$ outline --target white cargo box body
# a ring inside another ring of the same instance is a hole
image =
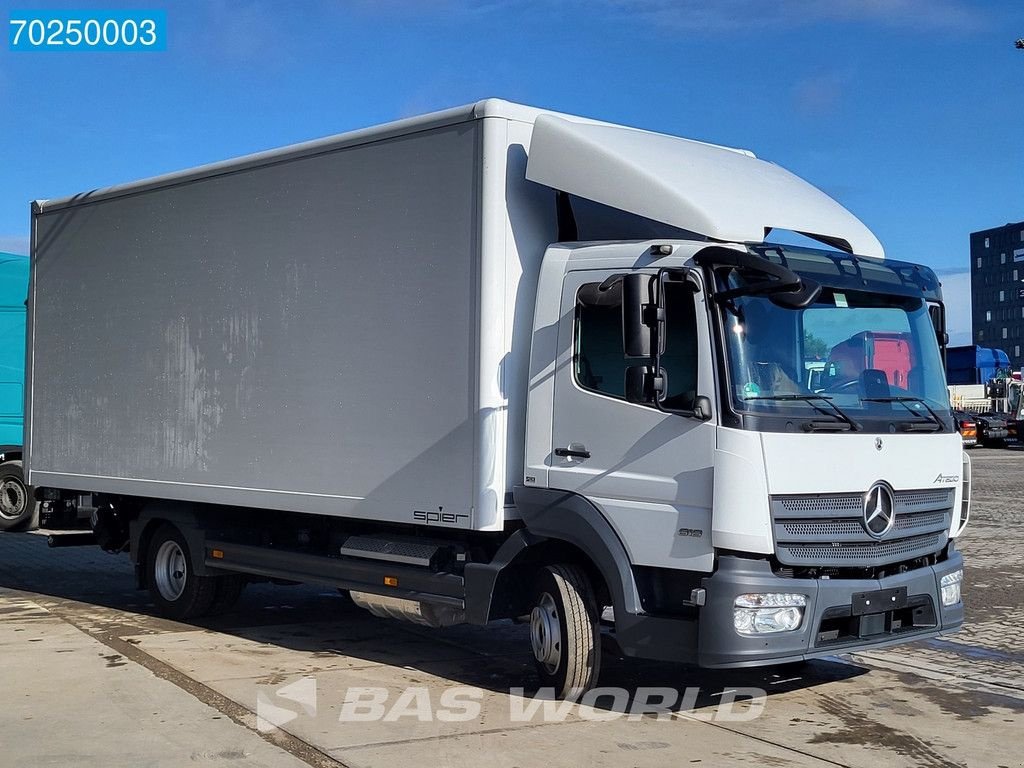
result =
[[[27,452],[32,484],[43,486],[407,522],[429,521],[480,529],[501,528],[506,491],[521,478],[525,395],[506,391],[505,382],[525,383],[535,275],[545,246],[555,238],[553,191],[524,180],[530,122],[503,117],[501,102],[486,103],[121,187],[34,206]],[[514,438],[509,438],[509,400],[516,404]],[[519,326],[522,343],[512,350],[513,325]]]
[[[38,486],[487,530],[502,528],[512,486],[522,482],[530,348],[537,277],[544,249],[558,238],[554,189],[603,205],[609,222],[617,211],[722,242],[760,241],[772,226],[817,234],[845,249],[880,258],[882,247],[860,221],[810,184],[746,152],[487,99],[470,106],[34,206],[25,443],[30,482]]]

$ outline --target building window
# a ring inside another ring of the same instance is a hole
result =
[[[1001,302],[1005,300],[1005,291],[1001,290],[999,292],[999,301]]]
[[[1002,339],[1007,339],[1007,328],[1003,326],[1002,331]]]
[[[1021,242],[1024,242],[1024,230],[1021,230],[1020,233],[1020,238]]]
[[[1015,358],[1019,358],[1020,356],[1020,347],[1019,345],[1015,345]]]
[[[1004,252],[1000,254],[1000,263],[1004,265],[1005,265],[1006,261],[1006,256],[1005,252]]]
[[[976,269],[980,269],[982,265],[982,261],[981,257],[977,257],[976,262]]]
[[[1014,282],[1018,282],[1018,270],[1014,269],[1012,274],[1012,278]]]
[[[989,248],[990,244],[989,238],[987,236],[984,240],[984,246],[986,249]]]
[[[985,312],[985,316],[986,322],[991,322],[992,318],[992,314],[990,310]]]

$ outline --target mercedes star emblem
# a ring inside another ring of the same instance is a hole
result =
[[[877,539],[881,538],[892,529],[895,521],[894,499],[892,491],[886,484],[879,482],[871,486],[864,498],[863,523],[864,527],[868,534]]]

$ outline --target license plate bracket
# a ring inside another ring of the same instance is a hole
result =
[[[885,612],[900,609],[907,607],[908,601],[907,586],[855,593],[852,598],[852,615],[857,616]]]

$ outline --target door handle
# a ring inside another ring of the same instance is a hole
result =
[[[592,456],[590,452],[582,448],[578,449],[570,448],[556,448],[554,452],[557,457],[581,459],[588,459]]]

